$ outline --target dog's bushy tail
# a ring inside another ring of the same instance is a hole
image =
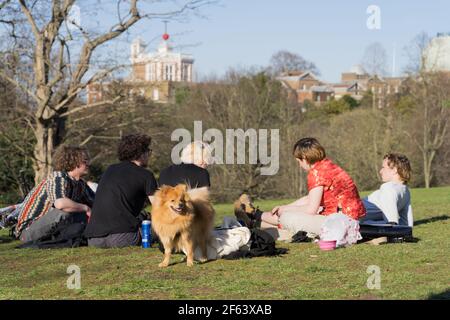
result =
[[[200,216],[208,222],[205,226],[208,229],[212,230],[214,221],[215,211],[209,199],[210,193],[208,187],[201,187],[203,188],[188,189],[188,193],[195,208],[196,216]],[[206,232],[209,233],[209,231]]]
[[[206,187],[201,187],[203,188],[199,188],[189,189],[188,192],[189,196],[193,202],[209,202],[210,193],[208,188]]]

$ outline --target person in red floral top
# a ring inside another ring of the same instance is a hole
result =
[[[293,152],[295,158],[301,168],[308,172],[307,180],[308,188],[308,195],[299,199],[291,204],[276,207],[270,212],[263,213],[261,228],[277,227],[295,233],[299,231],[304,231],[312,234],[319,235],[321,227],[328,215],[339,212],[357,220],[365,215],[365,209],[359,195],[357,188],[350,176],[341,168],[326,157],[325,150],[315,138],[302,138],[295,144]]]

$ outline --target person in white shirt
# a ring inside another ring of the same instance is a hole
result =
[[[366,211],[366,216],[360,219],[360,223],[381,223],[408,226],[413,227],[413,214],[411,204],[411,198],[407,183],[410,179],[411,175],[411,168],[409,160],[405,155],[390,153],[384,156],[382,166],[380,173],[383,183],[380,188],[362,200]]]

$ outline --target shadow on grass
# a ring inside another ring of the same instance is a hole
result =
[[[450,300],[450,289],[448,289],[440,293],[432,294],[428,296],[428,300]]]
[[[5,236],[0,236],[0,244],[10,243],[11,242],[16,240],[11,237]]]
[[[438,216],[425,219],[419,220],[414,222],[414,226],[418,226],[418,225],[431,223],[439,221],[442,221],[450,219],[450,217],[446,215],[441,215],[443,216]]]

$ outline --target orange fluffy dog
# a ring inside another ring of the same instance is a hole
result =
[[[183,251],[187,254],[187,265],[192,267],[194,260],[194,251],[197,246],[200,247],[203,257],[202,262],[207,261],[207,245],[213,225],[215,211],[209,201],[209,192],[207,188],[189,189],[185,184],[180,184],[175,187],[164,186],[155,193],[152,208],[152,227],[159,237],[164,247],[164,258],[158,267],[168,267],[172,251],[173,250],[178,252]]]

